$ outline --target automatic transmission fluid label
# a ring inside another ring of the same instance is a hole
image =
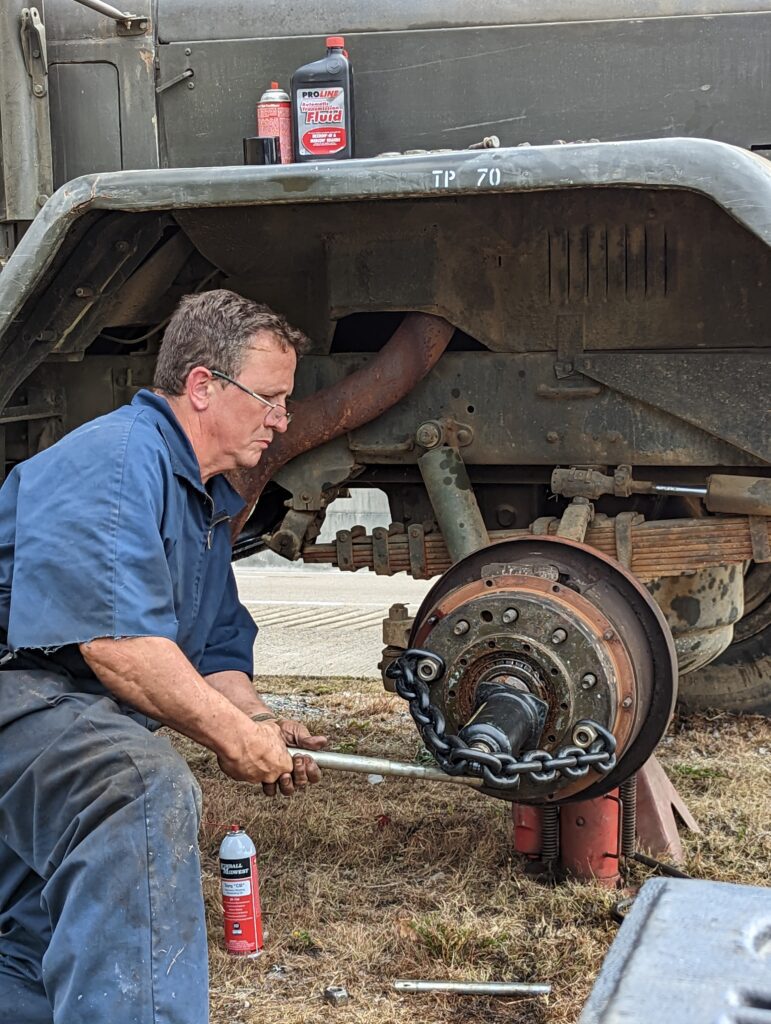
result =
[[[347,127],[345,121],[345,90],[341,87],[325,87],[317,89],[303,88],[296,91],[297,135],[300,155],[330,155],[345,149],[347,142]]]

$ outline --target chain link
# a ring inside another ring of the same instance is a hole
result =
[[[393,680],[397,694],[408,702],[411,715],[426,746],[442,769],[449,775],[468,775],[481,776],[487,785],[494,788],[517,789],[522,775],[528,775],[533,782],[545,785],[556,781],[560,775],[572,780],[585,777],[591,768],[605,775],[616,766],[616,741],[612,733],[595,721],[583,720],[575,726],[591,728],[598,736],[587,749],[571,745],[561,748],[555,757],[545,750],[536,749],[525,752],[519,759],[503,753],[490,753],[466,746],[459,736],[445,733],[446,721],[442,711],[431,703],[429,685],[418,676],[417,664],[427,659],[438,668],[435,678],[440,678],[446,667],[438,655],[419,649],[410,649],[391,663],[385,673]]]

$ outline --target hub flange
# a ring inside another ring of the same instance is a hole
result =
[[[676,665],[674,649],[666,622],[648,592],[615,561],[581,544],[560,539],[533,537],[490,546],[455,564],[429,592],[415,619],[409,645],[437,653],[447,667],[443,675],[429,683],[432,703],[445,715],[448,733],[459,732],[479,704],[479,687],[492,683],[502,684],[546,702],[548,710],[538,747],[554,755],[567,745],[589,746],[594,738],[576,728],[579,722],[591,719],[615,735],[618,766],[604,777],[592,772],[582,780],[562,777],[547,785],[524,775],[515,797],[519,801],[546,802],[594,796],[608,791],[642,765],[658,743],[672,713],[676,692]]]

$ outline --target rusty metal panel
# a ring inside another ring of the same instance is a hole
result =
[[[713,436],[722,438],[767,462],[771,462],[771,360],[767,351],[746,351],[675,354],[630,353],[618,354],[593,352],[579,363],[581,372],[619,391],[664,410]]]

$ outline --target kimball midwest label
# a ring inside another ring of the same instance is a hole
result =
[[[345,122],[345,96],[343,87],[330,87],[316,89],[304,88],[296,91],[297,133],[300,155],[330,155],[345,149],[347,142],[347,126]]]
[[[223,904],[226,946],[230,953],[248,954],[257,952],[262,949],[263,940],[256,859],[252,857],[243,859],[220,860],[221,887],[223,898]]]

